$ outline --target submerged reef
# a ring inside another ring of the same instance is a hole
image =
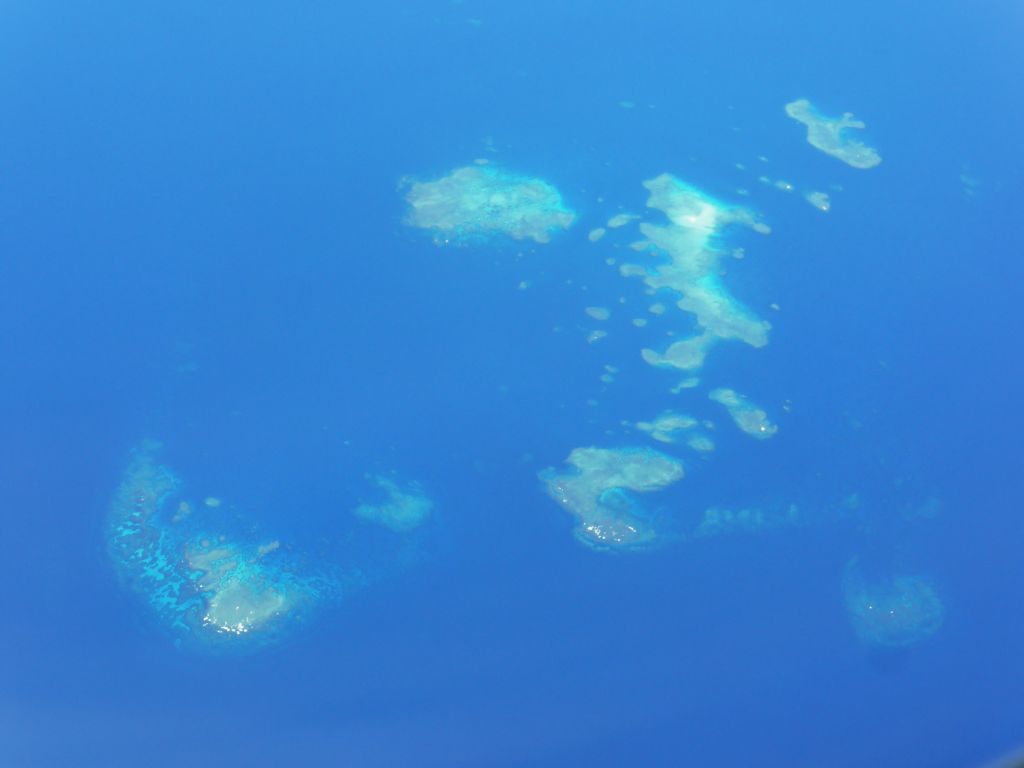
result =
[[[699,433],[693,435],[687,439],[686,443],[689,448],[701,454],[709,454],[715,450],[715,444],[711,437]]]
[[[945,615],[945,608],[932,584],[924,576],[876,572],[864,566],[858,558],[853,558],[846,566],[843,582],[844,597],[849,617],[857,636],[865,645],[889,648],[906,648],[935,633],[942,625]]]
[[[474,165],[456,169],[440,179],[425,182],[415,181],[409,183],[406,199],[410,207],[407,219],[409,225],[431,231],[438,244],[477,242],[499,234],[517,240],[531,239],[539,243],[547,243],[554,233],[566,229],[573,223],[574,213],[566,207],[557,189],[543,180],[512,173],[491,165]]]
[[[604,449],[593,446],[573,449],[566,461],[571,469],[560,473],[552,467],[540,473],[546,492],[577,520],[575,535],[582,542],[598,549],[636,549],[650,546],[656,542],[659,532],[652,516],[638,502],[634,495],[662,490],[681,479],[684,474],[682,464],[674,458],[648,448]]]
[[[401,484],[394,479],[383,476],[372,476],[368,479],[384,496],[377,504],[362,503],[352,511],[358,517],[399,533],[410,531],[422,525],[428,518],[433,508],[433,501],[426,496],[422,488],[416,483]]]
[[[691,416],[668,410],[663,412],[649,422],[638,422],[634,425],[637,429],[650,435],[652,439],[665,443],[676,443],[682,437],[681,433],[687,432],[699,425],[698,420]]]
[[[163,531],[167,525],[163,519],[180,482],[170,469],[156,463],[155,456],[160,444],[147,441],[135,451],[111,504],[108,526],[109,551],[126,585],[146,599],[162,621],[175,629],[189,631],[189,623],[202,620],[197,615],[200,605],[187,576],[187,569],[180,568],[182,554],[178,548],[180,541],[173,541]],[[191,509],[187,505],[176,510],[168,523],[172,525],[180,522],[189,516]]]
[[[777,507],[750,507],[733,510],[716,507],[707,508],[700,523],[694,531],[693,536],[698,538],[738,533],[755,533],[768,529],[797,524],[800,520],[799,508],[794,504],[788,504]]]
[[[765,235],[771,230],[748,209],[724,204],[667,173],[643,183],[649,191],[648,207],[662,211],[668,219],[668,224],[640,223],[640,230],[646,238],[639,247],[657,256],[667,258],[667,262],[649,266],[625,264],[620,267],[621,275],[641,277],[652,292],[667,290],[681,296],[675,303],[679,309],[694,316],[702,332],[694,336],[674,342],[662,351],[642,349],[642,358],[651,365],[693,371],[702,367],[708,350],[719,340],[736,339],[755,347],[767,345],[770,325],[728,292],[720,277],[720,260],[727,254],[716,245],[725,227],[737,224],[749,227]]]
[[[724,406],[736,425],[744,432],[758,439],[767,439],[774,436],[778,432],[778,427],[770,421],[765,411],[744,396],[729,388],[718,388],[710,391],[708,398]]]
[[[800,99],[784,105],[788,116],[804,124],[807,129],[807,142],[821,151],[838,159],[855,168],[862,169],[870,169],[880,164],[882,159],[875,149],[848,135],[849,129],[860,130],[866,127],[865,123],[854,118],[853,114],[848,112],[837,118],[823,115],[807,99]]]
[[[159,443],[147,442],[135,450],[111,504],[107,529],[110,556],[125,585],[146,602],[160,626],[173,634],[177,642],[214,647],[246,635],[259,644],[280,638],[290,627],[300,622],[315,605],[340,593],[341,580],[327,572],[307,572],[275,541],[251,541],[225,530],[225,519],[213,512],[219,505],[206,504],[203,511],[193,511],[193,505],[179,496],[181,483],[171,470],[157,461]]]

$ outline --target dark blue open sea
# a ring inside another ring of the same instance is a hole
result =
[[[8,0],[0,19],[0,767],[333,766],[358,768],[727,767],[885,768],[1003,766],[1024,743],[1024,406],[1021,320],[1024,277],[1024,13],[1019,2],[753,2],[426,0],[281,3]]]

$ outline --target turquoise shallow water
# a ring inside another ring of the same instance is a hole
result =
[[[510,3],[462,2],[144,7],[115,2],[71,9],[45,3],[10,3],[1,11],[0,308],[5,631],[0,636],[0,762],[6,765],[676,766],[680,765],[983,766],[1024,742],[1019,696],[1020,520],[1018,306],[1021,177],[1020,10],[1009,3],[832,7],[809,4]],[[820,115],[866,125],[810,137],[785,106],[805,97]]]

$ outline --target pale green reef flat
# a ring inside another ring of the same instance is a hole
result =
[[[575,534],[580,541],[598,549],[635,549],[650,546],[657,540],[659,532],[656,526],[638,503],[634,495],[650,493],[663,489],[683,478],[684,472],[681,462],[665,454],[646,448],[611,448],[583,447],[573,450],[566,461],[570,468],[562,473],[552,468],[541,472],[540,477],[548,494],[577,520]]]
[[[831,117],[820,113],[811,102],[805,99],[800,99],[787,104],[785,108],[787,115],[805,125],[807,130],[807,142],[823,152],[840,160],[854,168],[863,169],[870,169],[880,164],[882,159],[877,150],[850,135],[850,130],[862,130],[867,127],[864,122],[855,118],[853,114],[848,112],[839,117]],[[821,207],[819,203],[812,200],[812,204]]]
[[[661,260],[649,265],[623,264],[619,272],[625,276],[639,276],[652,291],[669,291],[678,295],[676,307],[695,318],[701,333],[673,342],[661,350],[646,348],[642,350],[642,358],[651,365],[693,371],[701,368],[710,349],[720,340],[738,340],[756,348],[767,344],[770,324],[759,317],[730,293],[720,277],[720,262],[726,255],[717,243],[724,229],[732,225],[746,226],[764,235],[771,231],[750,209],[722,203],[670,174],[663,174],[643,183],[649,191],[648,207],[663,212],[668,221],[664,224],[640,223],[640,232],[646,237],[639,249]]]
[[[430,231],[438,244],[461,244],[479,242],[498,235],[518,240],[531,240],[537,243],[548,243],[554,233],[569,229],[576,215],[566,207],[557,188],[540,179],[513,173],[492,165],[484,164],[461,167],[436,180],[408,182],[406,197],[409,209],[406,221],[411,226]]]

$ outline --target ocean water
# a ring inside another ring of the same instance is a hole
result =
[[[1022,607],[1021,337],[1024,15],[1018,3],[621,2],[380,1],[372,3],[6,3],[0,10],[0,489],[4,503],[0,651],[0,766],[985,766],[1024,746]],[[813,146],[784,106],[808,98],[819,118],[852,113],[867,126],[844,133],[879,152],[881,164],[859,169]],[[527,231],[510,199],[544,189],[571,219]],[[681,370],[643,359],[711,327],[704,364]],[[643,280],[665,278],[672,255],[709,259],[681,282],[651,294]],[[442,185],[458,168],[488,183],[480,209]],[[668,410],[698,422],[658,442],[642,426]],[[647,244],[640,223],[704,243],[677,253]],[[415,219],[413,201],[440,191],[449,226]],[[720,387],[737,391],[750,434],[707,395]],[[672,220],[644,185],[664,174],[681,212]],[[603,470],[566,464],[572,450],[599,449]],[[711,284],[704,316],[674,304]],[[768,343],[727,335],[742,314]],[[630,478],[669,465],[686,477]],[[711,452],[687,444],[698,433],[715,442]],[[621,228],[607,225],[620,212],[639,216]],[[825,191],[827,212],[804,198]]]

